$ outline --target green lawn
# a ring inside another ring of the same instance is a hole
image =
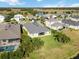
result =
[[[71,42],[66,44],[62,44],[57,42],[53,39],[52,35],[49,36],[41,37],[41,40],[45,41],[44,42],[44,46],[38,50],[37,50],[32,53],[30,53],[30,55],[29,59],[70,59],[68,58],[72,56],[75,55],[75,53],[79,51],[79,50],[78,46],[75,46],[73,41],[71,37],[69,38],[71,38]],[[64,33],[64,32],[63,31],[63,33]],[[71,35],[72,35],[72,34],[71,33]],[[75,36],[74,35],[74,37],[75,37]]]
[[[48,36],[46,36],[41,38],[42,41],[43,39],[44,43],[44,48],[48,49],[53,48],[59,47],[61,45],[59,43],[55,41],[52,35]]]

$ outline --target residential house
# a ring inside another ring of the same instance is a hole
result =
[[[63,24],[58,22],[51,24],[51,27],[49,27],[55,30],[59,30],[63,28]]]
[[[37,19],[35,16],[31,15],[27,15],[26,18],[30,20],[35,19]]]
[[[44,14],[43,17],[46,18],[50,19],[51,18],[56,18],[57,16],[53,14]]]
[[[24,16],[20,14],[16,14],[15,16],[14,14],[14,19],[19,23],[21,22],[19,21],[25,19],[25,17]]]
[[[49,35],[51,34],[48,28],[47,28],[36,22],[29,22],[31,23],[27,23],[23,25],[23,28],[27,31],[29,36],[33,38],[34,37],[44,36]]]
[[[41,17],[46,18],[44,19],[55,18],[58,17],[54,14],[47,14],[39,13],[35,15],[40,18]]]
[[[5,16],[1,15],[0,16],[0,23],[4,22]]]
[[[74,21],[79,21],[79,16],[73,15],[75,16],[70,16],[70,19]]]
[[[45,25],[49,28],[51,29],[58,30],[63,28],[63,25],[60,20],[59,22],[58,20],[54,18],[49,18],[51,19],[47,19],[45,22]]]
[[[57,22],[57,19],[51,18],[50,19],[46,19],[45,22],[46,26],[50,26],[52,24]]]
[[[5,23],[0,23],[0,52],[5,51],[15,51],[19,46],[21,37],[20,26],[19,24],[15,24]]]
[[[79,21],[74,21],[70,19],[66,19],[62,20],[62,22],[65,26],[66,27],[74,29],[79,29]]]
[[[43,17],[44,14],[42,13],[38,13],[34,16],[40,17],[38,18]]]

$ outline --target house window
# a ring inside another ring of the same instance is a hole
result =
[[[44,35],[46,33],[42,32],[40,33],[38,34],[40,35]]]
[[[3,40],[3,42],[6,42],[6,40]]]
[[[19,39],[9,39],[8,42],[18,41],[17,40]]]

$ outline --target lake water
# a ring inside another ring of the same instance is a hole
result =
[[[78,55],[72,58],[69,59],[79,59],[79,53]]]

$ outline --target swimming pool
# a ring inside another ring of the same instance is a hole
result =
[[[1,47],[0,48],[0,52],[5,51],[9,51],[10,52],[14,50],[15,48],[15,46],[3,46]]]

